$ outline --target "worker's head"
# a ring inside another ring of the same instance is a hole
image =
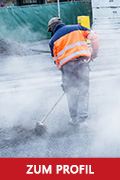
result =
[[[48,25],[48,32],[53,32],[54,27],[58,24],[63,22],[61,20],[59,17],[53,17],[53,18],[49,20]]]

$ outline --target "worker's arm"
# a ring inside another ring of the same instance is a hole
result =
[[[51,51],[51,55],[53,59],[53,60],[55,63],[56,65],[57,58],[57,54],[53,41],[51,40],[49,44],[49,46]]]
[[[51,40],[49,44],[51,52],[52,57],[54,62],[57,66],[60,71],[61,69],[61,67],[59,65],[59,61],[57,59],[57,51],[52,40]]]
[[[49,45],[51,52],[51,56],[54,57],[53,52],[53,45],[52,40],[50,40]]]
[[[91,53],[91,60],[95,59],[96,58],[98,53],[99,47],[100,44],[98,35],[93,31],[91,30],[88,35],[87,38],[88,39],[91,41],[92,52]]]
[[[80,25],[78,25],[79,29],[81,30],[83,31],[81,31],[83,35],[85,38],[86,39],[90,40],[91,42],[91,49],[92,47],[91,54],[91,59],[95,59],[97,57],[99,46],[99,38],[97,34],[93,31],[92,30],[87,28]]]

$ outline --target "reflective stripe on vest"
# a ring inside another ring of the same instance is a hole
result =
[[[57,58],[58,57],[64,53],[66,51],[76,46],[81,45],[86,45],[88,44],[84,41],[82,42],[77,42],[73,44],[67,46],[57,54]]]
[[[60,61],[60,65],[64,64],[65,62],[74,57],[78,55],[86,54],[90,54],[90,51],[88,50],[84,50],[82,51],[78,51],[68,56]]]

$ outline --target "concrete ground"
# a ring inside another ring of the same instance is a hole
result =
[[[36,122],[41,120],[55,103],[62,93],[61,84],[61,72],[56,67],[51,58],[50,53],[45,53],[37,52],[39,50],[49,51],[48,41],[43,41],[34,43],[30,43],[23,46],[15,45],[10,46],[8,53],[1,53],[0,58],[0,157],[120,157],[120,133],[119,129],[120,123],[120,92],[120,53],[119,46],[120,38],[119,34],[120,30],[119,23],[111,24],[110,20],[106,19],[101,29],[100,22],[96,22],[92,28],[99,34],[100,40],[100,49],[98,57],[92,62],[90,64],[91,69],[90,74],[90,97],[89,108],[88,127],[80,127],[78,132],[73,131],[68,126],[69,114],[66,97],[65,95],[60,102],[45,121],[45,125],[47,128],[47,133],[42,136],[37,136],[34,131]],[[29,50],[33,48],[36,52]]]

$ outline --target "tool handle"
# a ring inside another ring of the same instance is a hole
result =
[[[43,124],[46,119],[56,106],[65,94],[65,92],[64,92],[57,101],[51,109],[45,116],[41,121],[41,124],[42,122]]]
[[[40,50],[30,49],[31,51],[41,53],[50,53],[50,51]]]

